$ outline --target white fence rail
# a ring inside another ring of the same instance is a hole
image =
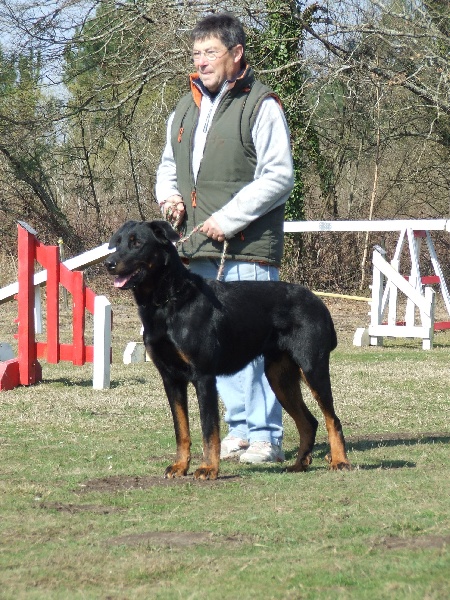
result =
[[[284,233],[310,232],[377,232],[400,231],[406,228],[417,230],[440,231],[450,231],[450,220],[442,219],[421,219],[417,220],[401,220],[345,221],[300,221],[292,222],[286,221],[284,224]]]

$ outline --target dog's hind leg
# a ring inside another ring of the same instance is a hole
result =
[[[269,360],[266,356],[265,369],[266,376],[273,390],[281,405],[293,419],[297,427],[300,438],[299,448],[296,463],[285,470],[291,472],[297,472],[306,471],[312,460],[312,454],[318,423],[304,402],[300,386],[300,375],[298,367],[290,358],[286,353],[276,360]]]
[[[188,415],[187,382],[183,381],[175,382],[172,380],[166,380],[163,378],[164,385],[169,402],[172,414],[175,432],[177,451],[175,462],[167,467],[165,471],[164,477],[169,478],[185,476],[189,468],[191,456],[190,452],[191,444],[191,440]]]
[[[330,456],[327,456],[327,460],[331,469],[336,470],[348,469],[352,468],[346,455],[345,442],[341,423],[335,412],[330,380],[329,367],[329,356],[324,356],[314,367],[308,370],[301,370],[301,374],[302,378],[311,390],[313,396],[318,403],[324,416],[330,445]]]
[[[220,428],[217,387],[215,377],[207,376],[193,382],[198,399],[203,438],[203,461],[199,468],[195,471],[194,476],[197,479],[216,479],[219,471],[220,451]]]

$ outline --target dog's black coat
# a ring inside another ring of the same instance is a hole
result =
[[[221,282],[204,279],[190,272],[183,264],[173,243],[180,238],[166,221],[140,222],[128,221],[111,238],[109,247],[116,249],[105,262],[108,272],[116,277],[115,286],[124,289],[132,289],[144,328],[143,336],[146,349],[161,374],[173,416],[177,445],[177,460],[166,469],[166,477],[181,476],[187,473],[190,460],[190,439],[187,400],[187,384],[192,382],[196,390],[199,404],[204,446],[204,461],[194,475],[199,478],[214,478],[218,475],[220,446],[218,401],[215,376],[235,373],[259,355],[264,355],[266,375],[281,404],[294,419],[300,435],[300,445],[296,463],[288,471],[304,471],[310,463],[318,423],[304,403],[300,389],[300,378],[307,383],[324,414],[331,448],[330,467],[336,469],[349,468],[340,421],[334,411],[329,372],[329,355],[338,342],[329,310],[315,295],[303,286],[279,282]]]

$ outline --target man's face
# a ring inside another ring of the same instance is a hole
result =
[[[234,79],[241,70],[240,62],[243,54],[243,49],[240,44],[228,50],[218,38],[212,37],[204,40],[195,42],[193,48],[194,64],[201,80],[207,89],[211,92],[217,92],[226,80]],[[208,59],[208,53],[216,59]]]

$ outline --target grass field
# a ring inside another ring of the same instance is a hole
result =
[[[437,335],[433,351],[421,351],[419,341],[389,341],[384,348],[354,348],[351,342],[355,327],[367,325],[367,309],[330,305],[338,330],[340,342],[331,363],[336,409],[342,421],[353,471],[329,473],[324,458],[328,449],[323,418],[307,392],[304,396],[320,423],[312,468],[305,474],[284,474],[277,465],[255,466],[223,461],[219,480],[199,483],[190,478],[166,481],[161,476],[174,455],[174,439],[171,419],[160,381],[152,365],[122,365],[121,356],[127,341],[138,338],[139,324],[132,304],[115,306],[114,353],[111,390],[93,391],[91,366],[44,365],[42,384],[0,393],[0,599],[221,599],[440,599],[450,598],[450,391],[449,374],[450,332]],[[201,445],[198,411],[192,394],[193,470],[200,462]],[[12,311],[3,304],[1,311],[0,341],[10,341],[14,328]],[[294,461],[297,441],[293,423],[286,417],[285,449],[288,461]]]

